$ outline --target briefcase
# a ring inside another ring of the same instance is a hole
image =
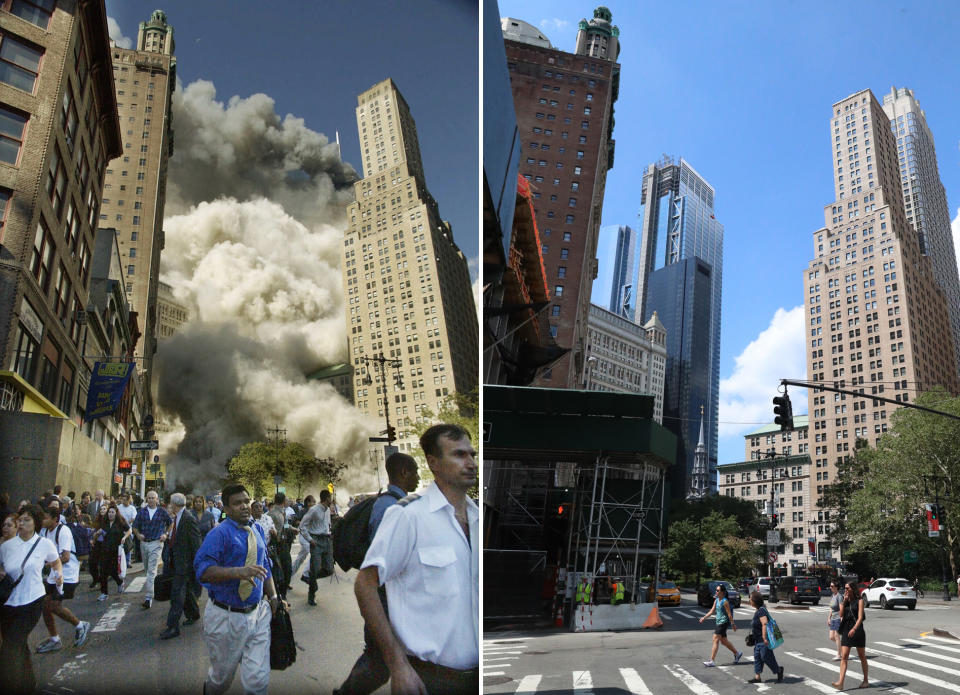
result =
[[[296,662],[297,650],[290,617],[282,603],[279,603],[271,621],[270,666],[271,670],[283,670]]]
[[[171,572],[170,574],[162,574],[156,577],[154,583],[154,592],[153,599],[158,602],[169,601],[171,597],[172,585],[174,576]]]

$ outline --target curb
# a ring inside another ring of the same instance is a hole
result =
[[[934,627],[933,630],[933,634],[936,636],[953,639],[956,640],[960,640],[957,636],[953,634],[948,630]]]

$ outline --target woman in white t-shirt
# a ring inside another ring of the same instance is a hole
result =
[[[62,564],[57,550],[52,541],[39,535],[44,512],[35,504],[22,509],[17,517],[18,534],[0,546],[0,575],[9,574],[12,579],[19,581],[6,602],[0,609],[0,631],[2,638],[0,649],[0,693],[31,693],[37,688],[32,666],[28,641],[29,635],[40,619],[45,593],[42,571],[45,565],[52,568],[51,574],[56,577],[57,586],[62,590]]]

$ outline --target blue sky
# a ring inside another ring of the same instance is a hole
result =
[[[911,88],[924,109],[937,146],[938,161],[954,223],[955,245],[960,243],[960,118],[956,44],[960,22],[960,4],[936,2],[710,2],[638,3],[606,2],[620,31],[621,90],[615,109],[616,167],[608,173],[602,225],[637,224],[642,168],[666,154],[687,159],[716,189],[716,217],[725,227],[721,354],[720,463],[743,460],[743,433],[772,420],[772,402],[780,377],[806,379],[801,276],[813,254],[812,233],[824,224],[823,207],[833,200],[829,121],[832,103],[867,87],[880,99],[894,86]],[[522,19],[539,27],[558,49],[574,51],[578,20],[591,17],[596,4],[563,0],[500,0],[500,15]],[[806,413],[806,393],[798,391],[793,398],[795,413]]]
[[[478,142],[478,8],[474,0],[420,0],[411,4],[380,0],[353,2],[342,0],[291,0],[277,4],[245,0],[168,0],[159,3],[136,0],[106,0],[107,11],[124,35],[135,42],[139,23],[148,19],[155,8],[163,9],[175,31],[178,77],[185,85],[201,78],[215,83],[218,101],[262,92],[273,98],[280,117],[289,113],[304,119],[307,127],[333,138],[339,129],[343,159],[361,171],[355,113],[356,95],[383,79],[392,76],[409,104],[417,125],[428,188],[437,200],[443,217],[451,222],[457,243],[471,262],[471,274],[476,275],[479,185]]]

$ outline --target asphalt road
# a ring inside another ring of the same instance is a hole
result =
[[[714,618],[699,624],[697,619],[708,611],[697,607],[693,596],[685,593],[681,606],[659,609],[665,626],[658,630],[586,633],[518,631],[484,633],[483,693],[532,693],[592,695],[660,695],[678,693],[705,695],[752,693],[788,693],[792,695],[837,692],[830,684],[838,678],[839,663],[831,661],[837,649],[828,639],[826,600],[816,607],[789,608],[782,604],[768,604],[786,639],[775,653],[786,674],[783,683],[777,684],[775,674],[764,668],[762,686],[745,683],[753,675],[752,650],[743,644],[753,612],[748,605],[734,611],[739,631],[727,633],[732,643],[746,653],[738,666],[732,653],[721,645],[716,661],[718,667],[708,668],[702,662],[710,657]],[[926,598],[912,612],[903,607],[891,610],[868,609],[865,625],[871,690],[908,695],[937,695],[941,693],[960,693],[960,641],[933,635],[934,628],[947,630],[960,637],[960,602]],[[847,690],[855,690],[862,680],[859,661],[853,658],[844,685]]]
[[[57,619],[64,646],[59,652],[32,655],[40,692],[57,695],[161,695],[200,694],[209,663],[201,632],[201,622],[181,629],[181,637],[161,642],[157,637],[164,628],[169,603],[155,603],[150,610],[141,609],[143,574],[138,563],[128,577],[132,589],[123,595],[111,594],[108,601],[98,602],[99,589],[88,589],[89,575],[83,572],[76,597],[67,603],[77,616],[95,626],[83,649],[72,647],[74,628]],[[298,579],[288,599],[292,605],[291,616],[299,649],[297,662],[285,671],[271,671],[270,691],[272,695],[329,693],[342,682],[363,648],[362,621],[353,594],[353,581],[356,571],[345,574],[337,570],[337,580],[324,579],[320,583],[316,607],[306,606],[307,586]],[[33,648],[48,636],[42,618],[29,641]],[[229,691],[230,695],[239,695],[243,692],[238,675]],[[207,600],[205,590],[200,604],[202,611]],[[388,685],[377,693],[389,693]]]

